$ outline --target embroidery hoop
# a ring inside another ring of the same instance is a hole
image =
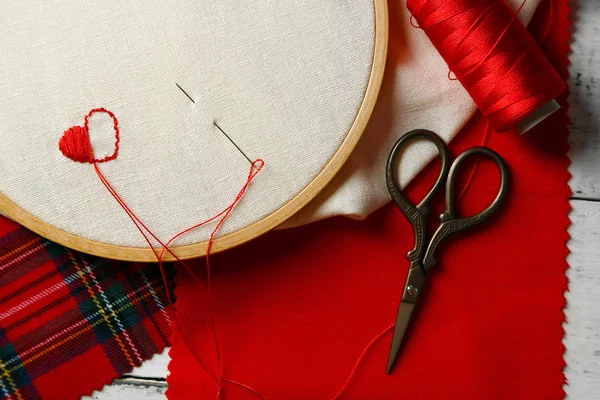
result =
[[[281,207],[267,216],[240,229],[215,239],[212,246],[211,253],[219,252],[246,242],[278,226],[299,210],[320,192],[340,168],[355,146],[365,128],[376,101],[383,75],[386,57],[388,32],[387,5],[385,0],[373,0],[374,10],[374,30],[375,34],[371,70],[364,96],[351,126],[340,146],[314,179],[290,200]],[[0,192],[0,210],[12,219],[48,239],[73,249],[95,255],[119,260],[151,262],[156,260],[152,249],[140,247],[122,246],[95,241],[62,230],[36,217],[12,201]],[[203,255],[206,250],[207,241],[198,243],[174,246],[170,249],[182,259],[197,257]],[[171,256],[167,255],[164,260],[172,260]]]

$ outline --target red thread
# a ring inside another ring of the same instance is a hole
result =
[[[114,159],[117,157],[120,138],[119,136],[118,121],[114,114],[110,111],[104,108],[94,108],[84,118],[84,126],[74,126],[67,129],[63,134],[59,141],[59,148],[64,156],[74,161],[82,163],[103,163]],[[114,149],[112,154],[108,155],[101,159],[94,158],[93,150],[90,142],[88,125],[90,116],[95,113],[107,113],[112,119],[115,138]]]
[[[531,36],[512,11],[502,0],[407,0],[407,6],[418,25],[426,34],[449,66],[450,70],[467,90],[479,108],[498,132],[508,131],[513,128],[530,113],[559,95],[565,88],[565,84],[546,58]]]
[[[163,265],[163,259],[166,251],[175,258],[192,276],[199,286],[203,287],[198,277],[186,263],[170,250],[169,245],[176,239],[184,234],[219,218],[218,223],[210,234],[205,255],[207,272],[207,295],[210,324],[217,355],[218,372],[216,376],[193,350],[188,341],[177,318],[174,319],[185,345],[199,364],[211,377],[217,384],[216,399],[221,398],[222,392],[221,382],[226,382],[244,388],[260,399],[264,398],[260,393],[248,385],[223,377],[222,359],[220,353],[220,347],[215,326],[210,297],[210,267],[209,256],[215,234],[224,222],[243,195],[251,182],[264,165],[263,160],[257,159],[252,164],[245,183],[231,204],[218,214],[180,232],[164,243],[148,228],[126,204],[99,169],[96,162],[94,165],[94,170],[105,187],[125,211],[154,253],[158,263],[165,288],[168,287]],[[150,238],[156,240],[162,248],[160,255],[152,244]],[[169,303],[173,305],[170,293],[166,290]]]
[[[338,392],[331,400],[335,400],[339,398],[348,387],[357,369],[360,365],[366,354],[375,343],[387,333],[391,331],[394,328],[395,324],[392,324],[382,332],[376,336],[368,343],[355,363],[347,379],[341,388]]]
[[[545,27],[541,36],[538,40],[538,43],[543,44],[547,38],[550,32],[550,29],[554,20],[554,6],[553,1],[555,0],[548,0],[549,6],[546,8],[548,8],[548,12],[547,16],[544,21],[545,21]]]
[[[182,231],[164,243],[147,227],[118,194],[99,169],[98,164],[117,158],[120,138],[117,119],[113,113],[103,108],[92,109],[84,118],[84,126],[73,126],[65,131],[59,141],[59,148],[65,157],[77,162],[93,164],[94,170],[103,185],[126,213],[153,252],[158,263],[169,304],[174,305],[169,290],[163,263],[165,252],[167,252],[189,272],[199,286],[203,288],[201,281],[188,265],[169,249],[169,245],[180,236],[192,230],[218,219],[216,226],[211,233],[207,244],[206,257],[207,280],[206,285],[210,325],[215,345],[218,368],[218,372],[216,376],[193,350],[189,343],[177,318],[174,319],[174,323],[180,331],[183,341],[199,364],[215,382],[217,387],[216,394],[217,399],[222,398],[222,382],[226,382],[248,390],[255,396],[260,399],[264,398],[260,393],[248,385],[223,377],[223,368],[219,342],[212,310],[210,288],[210,267],[209,256],[216,233],[239,201],[254,178],[263,167],[264,163],[260,158],[252,162],[246,181],[231,204],[218,214]],[[100,159],[95,159],[90,141],[88,127],[90,115],[100,112],[108,114],[112,118],[115,135],[114,152]],[[150,239],[155,240],[162,248],[160,255]]]
[[[74,161],[82,163],[93,163],[93,153],[87,131],[84,127],[78,126],[74,126],[67,129],[63,134],[59,141],[59,148],[64,155]]]
[[[472,182],[477,171],[478,166],[480,161],[480,156],[477,156],[475,163],[468,177],[464,187],[459,196],[457,200],[461,200],[466,193]],[[490,127],[489,125],[489,121],[486,121],[486,123],[480,146],[485,146]]]

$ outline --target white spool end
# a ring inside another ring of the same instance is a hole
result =
[[[518,124],[517,128],[522,135],[538,124],[559,109],[561,108],[557,101],[553,99],[540,107],[531,113]]]

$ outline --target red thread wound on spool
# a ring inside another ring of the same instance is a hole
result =
[[[498,132],[503,132],[512,129],[529,114],[556,97],[565,89],[565,84],[546,58],[539,47],[526,29],[517,18],[514,12],[501,0],[407,0],[407,6],[420,27],[426,34],[449,66],[450,70],[463,85],[479,108]]]

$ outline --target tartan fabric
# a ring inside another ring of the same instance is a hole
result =
[[[76,252],[51,242],[0,216],[0,399],[76,399],[102,387],[114,378],[126,373],[164,348],[170,335],[170,311],[158,265],[116,262]],[[174,269],[167,267],[168,282],[173,282]]]

